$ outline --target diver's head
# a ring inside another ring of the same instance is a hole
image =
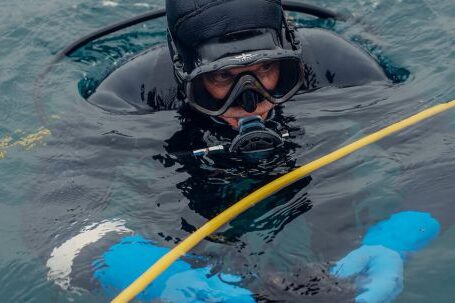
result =
[[[235,129],[239,128],[239,119],[251,116],[258,116],[265,120],[274,106],[290,99],[301,87],[304,80],[302,63],[299,44],[286,22],[280,0],[227,0],[223,1],[203,0],[167,0],[166,5],[168,24],[168,38],[174,65],[175,74],[180,86],[180,91],[188,103],[195,109],[201,113],[222,119]]]

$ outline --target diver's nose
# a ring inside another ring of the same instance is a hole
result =
[[[258,93],[252,90],[248,90],[244,92],[243,92],[241,96],[240,104],[239,104],[246,112],[251,113],[255,111],[257,107],[261,100],[261,95]]]

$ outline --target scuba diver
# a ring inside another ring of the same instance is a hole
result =
[[[289,136],[288,130],[270,125],[278,108],[298,93],[307,92],[327,86],[347,87],[360,85],[374,81],[389,81],[379,64],[369,55],[350,43],[325,30],[317,29],[296,29],[286,18],[280,1],[257,0],[245,1],[203,1],[167,0],[166,4],[168,45],[155,47],[135,57],[112,73],[87,97],[90,102],[110,112],[127,113],[143,113],[164,110],[179,110],[183,120],[193,128],[206,128],[220,130],[226,140],[217,146],[207,146],[206,142],[187,142],[179,147],[192,148],[198,155],[222,150],[233,153],[250,153],[272,150],[283,145],[283,137]],[[168,152],[175,153],[185,151],[169,145]]]
[[[283,146],[294,148],[286,139],[292,131],[302,126],[290,127],[281,114],[284,104],[295,96],[329,86],[342,87],[356,86],[376,81],[390,82],[381,66],[369,54],[334,34],[321,29],[297,29],[286,18],[280,0],[166,0],[168,45],[160,45],[135,56],[110,74],[91,92],[86,96],[89,102],[109,112],[124,114],[143,114],[165,110],[178,110],[182,129],[166,141],[166,151],[171,154],[190,171],[191,177],[177,186],[190,201],[189,207],[204,217],[210,218],[249,189],[227,195],[218,184],[208,184],[198,165],[189,164],[180,158],[188,153],[193,156],[210,155],[221,152],[251,156],[277,154]],[[77,257],[85,265],[92,260],[93,272],[89,279],[74,279],[70,282],[86,289],[93,289],[95,284],[103,289],[107,295],[114,296],[129,284],[168,250],[133,232],[122,223],[114,222],[88,228],[53,251],[48,263],[50,277],[63,285],[69,284],[70,269],[64,272],[65,278],[61,278],[61,256],[83,239],[86,232],[95,233],[99,242],[110,230],[119,233],[112,239],[103,239],[103,252],[92,253],[93,247]],[[372,285],[358,282],[360,302],[390,302],[400,291],[400,269],[407,253],[425,247],[440,231],[433,218],[421,215],[428,219],[429,234],[421,238],[419,233],[408,233],[410,229],[419,231],[421,227],[416,223],[403,231],[396,228],[395,220],[385,221],[371,227],[375,232],[367,233],[363,246],[339,262],[332,270],[334,276],[342,278],[356,276],[369,266],[368,262],[358,264],[359,255],[370,260],[393,261],[395,266],[388,273],[376,269],[362,281],[382,281],[395,278],[398,282],[371,294]],[[177,262],[139,297],[139,300],[173,302],[255,302],[258,297],[241,275],[220,272],[203,257],[190,255]],[[290,200],[312,180],[309,176],[264,206],[263,214],[282,202]],[[295,212],[275,219],[284,221],[283,226],[311,208],[311,202],[299,200]],[[203,183],[210,201],[215,197],[220,201],[217,205],[205,203],[196,187]],[[407,245],[388,245],[387,240],[397,234]],[[235,176],[228,186],[235,189],[235,185],[248,183],[243,176]],[[240,233],[233,228],[224,234],[231,238],[238,238]],[[248,231],[267,227],[262,221]],[[256,187],[264,180],[250,182],[249,187]],[[420,214],[409,213],[404,217],[421,218]],[[378,230],[375,226],[386,226],[389,233]],[[295,162],[289,161],[287,169],[294,168]],[[215,134],[216,140],[207,137],[208,132]],[[65,268],[72,268],[72,258]],[[96,281],[90,287],[86,281]],[[406,243],[408,235],[415,235]],[[165,163],[168,159],[156,157]],[[273,179],[274,174],[268,174],[268,178]],[[87,241],[86,246],[96,241]],[[93,255],[99,256],[94,262]]]

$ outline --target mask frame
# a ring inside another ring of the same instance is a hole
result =
[[[251,61],[247,66],[277,60],[286,60],[286,66],[292,66],[293,70],[284,70],[280,71],[280,80],[278,80],[276,89],[267,90],[255,74],[251,72],[247,72],[237,75],[228,93],[224,99],[220,100],[214,98],[207,92],[201,79],[205,73],[209,73],[211,68],[215,66],[219,66],[220,62],[218,61],[194,70],[185,83],[185,101],[198,111],[211,116],[217,116],[221,115],[227,111],[229,107],[233,105],[242,94],[247,91],[252,91],[258,94],[265,99],[274,104],[281,104],[287,101],[298,92],[305,83],[304,72],[304,66],[300,58],[296,56],[290,51],[284,52],[280,50],[280,54],[271,54],[271,51],[260,51],[249,54],[260,59]],[[244,67],[244,65],[233,64],[229,61],[233,58],[225,58],[220,60],[227,64],[221,69],[227,69],[235,67]],[[291,78],[292,83],[287,83],[286,79]]]
[[[230,98],[220,110],[209,110],[199,105],[191,94],[192,90],[192,81],[202,74],[214,71],[233,67],[246,66],[270,60],[277,60],[292,59],[298,61],[299,79],[293,88],[280,98],[274,98],[262,85],[253,85],[255,91],[261,93],[266,99],[275,104],[280,104],[287,101],[305,85],[304,66],[301,56],[302,51],[300,41],[295,38],[295,29],[286,22],[284,10],[282,11],[283,17],[282,44],[283,46],[285,41],[290,45],[290,50],[283,47],[271,50],[263,50],[248,52],[235,56],[229,56],[210,63],[201,65],[191,70],[191,72],[187,72],[182,57],[179,53],[173,38],[169,30],[167,31],[168,43],[174,67],[174,74],[178,84],[179,96],[194,109],[202,113],[212,116],[218,116],[224,113],[234,101],[234,97]],[[240,91],[241,87],[234,88],[239,84],[238,81],[230,91]],[[243,81],[243,84],[258,82],[251,79]]]

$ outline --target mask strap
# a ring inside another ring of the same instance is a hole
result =
[[[184,71],[184,63],[183,63],[181,55],[179,53],[171,33],[169,29],[167,31],[167,35],[168,45],[173,64],[174,74],[175,77],[178,85],[178,89],[179,95],[182,99],[186,99],[185,84],[186,74]]]
[[[295,31],[295,27],[288,22],[286,18],[286,15],[284,9],[282,9],[282,15],[283,25],[285,33],[285,37],[291,45],[293,50],[297,50],[300,43],[301,42],[297,39],[296,38]]]

